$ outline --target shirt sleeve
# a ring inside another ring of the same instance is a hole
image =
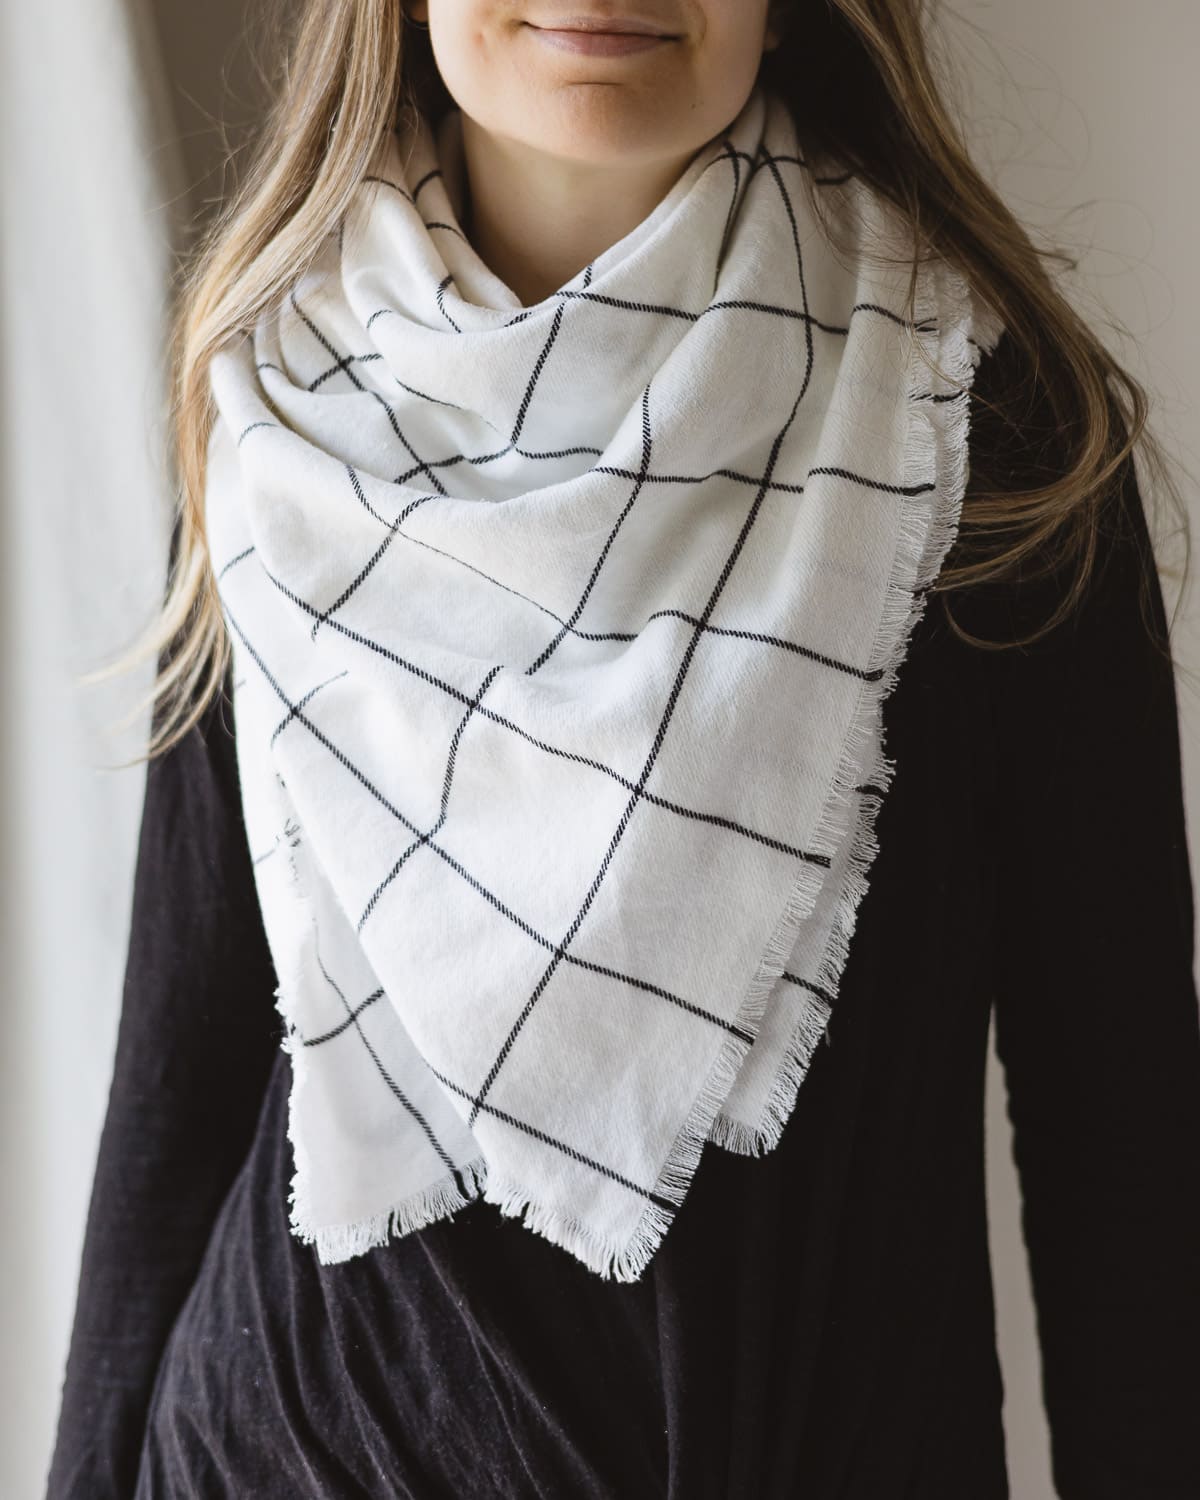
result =
[[[1082,604],[1041,643],[992,656],[997,770],[995,1036],[1005,1078],[1042,1361],[1042,1393],[1051,1432],[1053,1474],[1061,1500],[1193,1500],[1200,1492],[1200,1017],[1193,971],[1193,897],[1182,785],[1179,716],[1162,594],[1134,465],[1102,512],[1095,574]],[[1010,591],[1009,629],[1023,629],[1048,615],[1067,570]]]
[[[261,921],[241,816],[228,670],[222,691],[187,735],[148,764],[136,864],[129,942],[115,1058],[87,1218],[75,1309],[46,1500],[118,1500],[133,1493],[148,1404],[164,1342],[194,1277],[216,1214],[248,1148],[279,1037],[274,998],[275,976]]]

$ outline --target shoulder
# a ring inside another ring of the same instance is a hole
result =
[[[971,480],[967,494],[986,485],[1001,490],[1019,490],[1060,477],[1069,463],[1069,448],[1055,418],[1044,383],[1039,380],[1034,359],[1007,328],[990,351],[981,353],[973,385],[970,419]]]
[[[966,628],[996,641],[1011,640],[1040,629],[1078,589],[1077,597],[1058,624],[1028,650],[1058,652],[1084,637],[1169,652],[1168,629],[1143,491],[1134,456],[1128,453],[1102,494],[1065,509],[1056,527],[1028,555],[985,582],[948,590],[940,596]],[[966,550],[952,552],[949,564],[982,555],[982,534],[972,535],[972,501],[979,497],[1017,495],[1061,480],[1074,462],[1068,434],[1064,433],[1031,357],[1007,330],[991,351],[981,354],[972,390],[969,432],[969,475],[960,534],[970,542]],[[1020,539],[1020,507],[1013,503],[1014,526],[996,531],[986,543],[987,555],[998,555]],[[1113,403],[1113,422],[1125,421]]]

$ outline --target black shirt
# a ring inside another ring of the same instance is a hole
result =
[[[418,1500],[997,1500],[1008,1495],[985,1208],[983,1101],[989,1020],[993,1011],[1021,1182],[1057,1487],[1065,1500],[1195,1500],[1200,1494],[1200,1029],[1193,973],[1193,914],[1173,670],[1142,616],[1163,632],[1163,605],[1133,468],[1103,516],[1097,574],[1076,613],[1032,649],[989,653],[959,641],[932,595],[884,713],[887,751],[898,767],[876,824],[880,844],[831,1021],[777,1149],[755,1160],[707,1145],[686,1200],[640,1282],[607,1281],[485,1202],[346,1263],[325,1267],[288,1230],[287,1059],[240,813],[229,686],[182,742],[148,769],[121,1025],[88,1222],[48,1500],[184,1497],[414,1497]],[[973,471],[1017,478],[1054,461],[1053,434],[1032,407],[1017,426],[982,409],[973,417]],[[948,595],[960,624],[997,640],[1046,616],[1062,576]],[[1020,376],[1008,338],[982,364],[976,389],[997,400]]]

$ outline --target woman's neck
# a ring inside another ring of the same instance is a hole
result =
[[[695,152],[676,157],[609,165],[549,155],[512,138],[493,135],[464,115],[462,122],[464,231],[483,262],[512,289],[525,307],[545,299],[648,216],[675,182]]]

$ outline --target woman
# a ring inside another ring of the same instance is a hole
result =
[[[147,783],[123,1019],[89,1222],[49,1496],[776,1497],[991,1500],[1008,1494],[986,1233],[981,1102],[989,1018],[1007,1072],[1059,1493],[1091,1500],[1199,1494],[1200,1051],[1175,691],[1161,598],[1131,455],[1146,416],[1142,394],[1069,310],[1023,233],[974,172],[940,103],[909,0],[660,0],[647,10],[520,3],[311,3],[250,183],[211,238],[179,315],[177,392],[183,492],[157,689],[166,704]],[[599,879],[510,1027],[491,977],[517,974],[510,917],[559,896],[567,860],[528,793],[555,794],[555,818],[578,839],[633,788]],[[642,772],[572,752],[570,709],[653,641],[684,645],[667,719],[607,705],[658,731]],[[753,803],[781,816],[810,794],[819,833],[760,929],[756,881],[782,840],[744,837]],[[814,632],[883,621],[862,661],[737,625],[777,596]],[[672,589],[688,559],[741,508],[719,610]],[[550,607],[574,542],[614,551],[582,618]],[[743,946],[755,981],[725,1012],[717,982],[689,1002],[682,977],[699,947],[717,965]],[[581,951],[668,974],[631,1004],[606,987],[566,1031],[552,1021],[613,969]],[[670,814],[641,887],[612,851],[652,797]],[[976,300],[872,253],[898,221]],[[598,524],[619,482],[638,547]],[[552,645],[511,675],[533,609]],[[670,1149],[651,1157],[655,1116],[680,1094]],[[480,678],[469,690],[453,675],[474,630]],[[478,1030],[495,1065],[458,1084]],[[541,684],[559,686],[538,736],[527,731]],[[776,518],[780,564],[746,544]],[[820,779],[813,769],[829,742],[853,749]],[[698,1011],[712,1070],[689,1062]],[[769,1051],[785,1003],[804,1023]],[[381,813],[389,758],[407,777]],[[605,635],[622,601],[638,627]],[[480,781],[477,735],[496,756]]]

